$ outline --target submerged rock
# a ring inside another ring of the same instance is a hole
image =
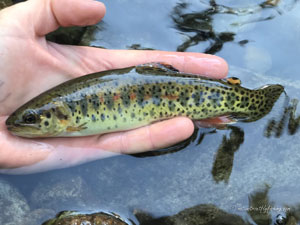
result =
[[[146,213],[137,211],[135,214],[137,218],[141,225],[188,225],[221,225],[219,224],[226,225],[251,225],[248,222],[243,220],[240,216],[233,214],[228,213],[211,204],[202,204],[186,209],[185,209],[174,215],[166,217],[154,218],[150,215]]]
[[[82,214],[77,212],[69,211],[63,211],[56,216],[56,218],[52,219],[49,220],[43,223],[43,225],[73,225],[77,224],[92,225],[129,225],[126,223],[117,216],[116,216],[101,212],[97,213],[87,214]]]
[[[34,207],[39,208],[43,208],[54,209],[57,211],[63,210],[69,207],[80,209],[83,208],[88,209],[93,208],[93,197],[91,192],[87,184],[83,178],[79,176],[74,176],[67,174],[63,174],[60,176],[55,176],[55,175],[47,177],[47,181],[43,180],[39,183],[32,193],[31,197],[31,201]]]
[[[3,180],[0,179],[0,224],[3,225],[11,225],[22,224],[22,221],[25,216],[29,213],[30,209],[28,204],[23,195],[15,188],[7,182]]]

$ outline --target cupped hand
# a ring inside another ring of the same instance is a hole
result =
[[[66,167],[120,153],[128,154],[147,151],[164,147],[174,144],[187,138],[192,134],[194,127],[192,121],[187,118],[179,117],[130,131],[76,138],[28,139],[17,137],[10,134],[5,127],[5,121],[8,115],[21,105],[40,93],[62,82],[75,77],[94,72],[130,66],[150,62],[162,62],[171,64],[181,71],[200,74],[212,77],[223,78],[227,73],[227,65],[225,61],[215,56],[196,53],[186,53],[155,51],[109,50],[79,46],[61,45],[46,41],[45,35],[61,26],[83,26],[95,24],[101,20],[105,13],[105,6],[99,2],[88,0],[30,0],[0,11],[0,98],[0,172],[7,173],[28,173]]]

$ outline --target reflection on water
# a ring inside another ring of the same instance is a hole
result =
[[[298,130],[300,123],[300,115],[298,116],[296,115],[296,111],[299,99],[291,99],[291,100],[287,97],[286,96],[285,107],[284,105],[282,116],[276,120],[277,119],[272,119],[269,121],[267,126],[265,130],[265,135],[266,137],[270,137],[273,135],[278,138],[282,135],[285,129],[288,130],[289,135],[295,135]]]
[[[299,24],[297,13],[285,18],[286,12],[294,7],[296,0],[266,0],[256,4],[248,1],[249,7],[232,6],[233,2],[200,1],[205,7],[195,8],[199,1],[153,1],[153,6],[147,1],[106,1],[108,13],[99,29],[91,29],[89,34],[85,33],[85,44],[92,38],[95,30],[104,41],[99,41],[98,46],[114,48],[177,50],[182,51],[198,51],[203,48],[205,52],[225,54],[225,58],[230,64],[231,76],[243,76],[243,82],[249,82],[256,87],[269,82],[273,84],[274,73],[267,73],[271,76],[255,76],[250,72],[240,71],[232,74],[232,64],[237,63],[239,67],[243,67],[239,60],[244,57],[245,52],[235,48],[251,44],[257,48],[268,46],[266,50],[272,57],[274,70],[283,78],[275,82],[286,85],[286,91],[293,98],[282,105],[277,104],[269,116],[257,122],[251,123],[241,123],[229,126],[227,130],[196,130],[190,139],[172,148],[151,153],[153,157],[136,158],[125,156],[108,159],[74,168],[29,176],[10,177],[1,175],[0,184],[0,224],[40,224],[60,210],[94,210],[103,209],[122,214],[133,219],[138,218],[132,224],[194,225],[245,224],[295,225],[300,223],[299,181],[299,129],[300,117],[296,98],[300,94],[297,75],[299,71],[297,57],[299,52],[297,48]],[[242,35],[238,30],[254,24],[259,28]],[[150,20],[147,16],[150,12],[152,20],[161,19],[148,27],[144,17]],[[134,23],[137,17],[141,19],[143,26],[138,26]],[[225,18],[215,18],[220,15],[233,16],[234,20]],[[287,74],[294,74],[292,82],[288,83]],[[293,67],[295,71],[283,73],[284,69]],[[264,41],[260,40],[258,35],[269,37]],[[237,45],[231,45],[235,39],[239,40]],[[279,26],[269,25],[276,20]],[[132,21],[127,21],[130,15],[134,17]],[[171,17],[171,25],[165,23]],[[256,185],[265,185],[259,190]],[[122,14],[127,15],[123,22]],[[160,11],[165,16],[160,18]],[[176,27],[173,31],[168,26]],[[251,61],[258,60],[252,56]],[[114,9],[110,4],[116,4]],[[287,46],[283,44],[292,41]],[[279,138],[265,138],[274,136]],[[280,42],[273,41],[278,38]]]
[[[205,53],[214,54],[221,50],[225,42],[230,42],[234,40],[235,32],[219,32],[215,31],[213,22],[215,14],[228,14],[235,15],[240,17],[250,15],[256,14],[259,16],[254,19],[247,19],[242,22],[232,22],[229,26],[236,27],[240,27],[246,24],[269,20],[275,18],[274,13],[265,17],[259,15],[263,9],[277,7],[280,1],[278,0],[268,0],[256,5],[251,5],[244,8],[237,8],[229,7],[224,5],[218,4],[214,0],[210,0],[204,11],[196,12],[192,9],[193,5],[185,2],[183,3],[178,3],[170,15],[175,25],[176,29],[185,34],[186,40],[182,44],[177,47],[177,51],[185,51],[192,46],[198,45],[201,42],[209,42],[209,46],[204,51]],[[238,42],[241,45],[247,44],[249,40],[243,40]],[[296,0],[291,4],[291,5],[295,4]],[[282,14],[279,10],[277,14]]]
[[[202,42],[210,40],[212,42],[208,48],[203,52],[213,54],[219,51],[222,47],[224,42],[230,41],[234,41],[234,33],[230,32],[222,32],[217,34],[213,31],[212,20],[212,16],[219,11],[212,5],[216,4],[211,0],[212,7],[204,11],[197,13],[183,13],[189,7],[189,3],[181,3],[176,6],[171,14],[171,16],[175,24],[176,29],[182,32],[187,33],[194,33],[193,35],[185,37],[187,40],[179,46],[177,47],[177,51],[186,51],[190,47],[199,44],[199,42]]]
[[[225,134],[223,137],[222,142],[218,149],[213,165],[212,172],[213,177],[216,182],[225,181],[223,182],[228,183],[232,169],[233,166],[234,154],[239,148],[240,146],[244,141],[244,132],[241,128],[233,126],[227,126],[230,131],[229,138],[227,138]]]
[[[274,207],[274,203],[270,202],[268,195],[269,190],[271,186],[265,185],[265,187],[263,190],[257,191],[252,194],[249,195],[249,208],[247,212],[256,224],[263,225],[270,225],[272,221],[272,218],[270,212],[272,207],[273,208]],[[259,210],[254,210],[256,209],[261,209]]]

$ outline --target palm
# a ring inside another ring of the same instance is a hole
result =
[[[1,68],[0,81],[0,144],[0,168],[8,168],[25,167],[18,172],[26,172],[39,171],[78,164],[78,163],[106,156],[116,152],[133,153],[163,147],[187,138],[193,130],[193,126],[190,120],[186,118],[176,118],[170,121],[165,121],[149,126],[126,132],[121,132],[99,136],[94,136],[78,138],[58,138],[38,140],[20,138],[10,135],[5,126],[6,117],[19,106],[43,91],[73,77],[97,71],[123,67],[152,61],[171,62],[180,69],[189,72],[194,72],[198,69],[195,65],[199,64],[202,71],[213,76],[224,77],[227,71],[226,63],[216,57],[190,53],[185,55],[177,53],[178,58],[170,57],[170,53],[160,52],[104,50],[86,47],[74,46],[65,46],[45,41],[45,34],[57,28],[59,24],[70,25],[82,25],[82,21],[87,20],[86,24],[96,23],[103,15],[105,10],[100,3],[95,2],[93,8],[96,14],[82,14],[79,7],[70,12],[78,13],[78,21],[68,21],[71,17],[63,13],[64,6],[69,3],[73,4],[74,0],[40,1],[32,0],[23,4],[31,5],[31,10],[21,14],[19,19],[12,24],[12,18],[17,15],[19,6],[5,10],[0,15],[0,64]],[[32,22],[33,17],[32,13],[49,7],[57,10]],[[201,58],[205,60],[206,66],[201,66]],[[85,1],[80,1],[75,4],[82,4],[84,9]],[[189,61],[184,58],[189,56]],[[52,3],[52,7],[46,5]],[[58,17],[61,21],[55,21]],[[210,59],[211,65],[207,63]],[[101,9],[102,14],[98,15]],[[168,137],[163,136],[168,133]]]
[[[50,43],[45,40],[45,37],[40,37],[22,36],[23,31],[17,29],[13,29],[17,32],[4,37],[0,37],[0,43],[5,44],[6,52],[4,51],[5,59],[13,59],[13,62],[8,65],[5,60],[1,60],[0,65],[2,69],[2,73],[0,75],[0,80],[2,85],[1,94],[1,102],[0,115],[4,116],[8,115],[19,106],[30,99],[43,91],[77,75],[81,75],[89,72],[89,66],[81,62],[81,55],[76,52],[79,48],[58,45],[54,43]],[[77,63],[67,58],[68,55],[70,55],[79,60]],[[102,70],[101,65],[100,64],[98,70]]]

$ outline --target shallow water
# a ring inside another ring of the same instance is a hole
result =
[[[270,137],[265,137],[266,128],[271,119],[280,120],[284,112],[286,98],[283,94],[270,114],[258,121],[251,123],[237,123],[229,130],[198,130],[187,147],[175,153],[152,157],[118,156],[97,161],[72,168],[25,176],[16,176],[0,175],[0,181],[19,197],[12,198],[13,204],[1,204],[0,224],[16,224],[24,217],[33,224],[39,224],[61,210],[100,211],[114,212],[139,224],[133,213],[139,210],[149,213],[154,217],[171,216],[185,209],[201,204],[211,204],[229,213],[238,215],[252,224],[274,224],[276,216],[280,214],[284,216],[294,208],[300,208],[300,151],[299,131],[292,135],[288,133],[287,123],[278,138],[273,132]],[[289,98],[297,98],[300,94],[300,81],[299,77],[300,65],[298,61],[300,33],[300,4],[296,1],[282,1],[275,7],[269,5],[257,6],[263,1],[217,1],[218,6],[212,7],[208,1],[178,1],[172,0],[164,1],[116,0],[103,2],[107,5],[107,14],[102,23],[98,24],[94,40],[90,45],[108,48],[146,48],[175,51],[211,52],[222,57],[230,64],[229,75],[241,78],[244,87],[255,88],[268,83],[278,83],[284,85]],[[292,215],[300,222],[299,210]],[[230,135],[241,143],[230,142]],[[229,150],[223,147],[226,141],[230,143]],[[6,190],[1,188],[0,195]],[[270,213],[260,213],[265,210]]]

